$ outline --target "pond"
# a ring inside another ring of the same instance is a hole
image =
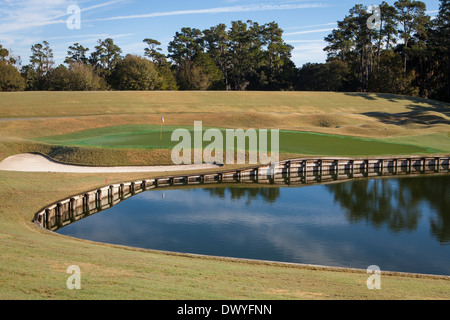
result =
[[[135,195],[100,213],[92,215],[57,230],[61,234],[96,241],[151,249],[208,255],[365,269],[371,265],[378,265],[381,270],[446,275],[450,275],[450,175],[385,178],[367,178],[334,183],[292,187],[237,184],[225,184],[208,186],[150,190]]]

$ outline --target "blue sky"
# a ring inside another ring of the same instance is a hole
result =
[[[22,58],[22,66],[28,63],[31,45],[47,40],[53,50],[56,64],[62,63],[67,53],[67,47],[77,42],[92,50],[98,39],[112,38],[121,48],[124,54],[143,54],[145,46],[142,40],[146,38],[152,38],[161,42],[165,54],[169,42],[173,39],[174,34],[183,27],[197,28],[202,30],[221,23],[231,26],[231,21],[242,20],[251,20],[262,24],[274,21],[284,30],[284,40],[294,47],[292,59],[298,67],[308,62],[324,62],[327,56],[323,50],[325,44],[323,40],[336,26],[336,21],[341,20],[348,14],[348,10],[356,4],[373,5],[380,4],[381,0],[364,1],[332,0],[317,1],[313,0],[219,0],[201,1],[197,0],[183,1],[176,0],[156,1],[130,0],[20,0],[0,0],[0,44]],[[77,5],[81,10],[81,29],[71,29],[67,27],[66,22],[69,16],[66,9],[71,5]],[[436,15],[439,5],[439,0],[425,1],[430,16]],[[391,4],[395,1],[386,1]]]

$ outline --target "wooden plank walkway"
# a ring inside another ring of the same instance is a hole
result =
[[[284,186],[296,186],[304,184],[311,184],[333,182],[359,178],[382,177],[387,176],[433,174],[446,174],[450,172],[449,167],[450,157],[406,156],[400,157],[356,158],[307,158],[293,159],[281,161],[273,166],[261,166],[239,170],[179,176],[155,178],[110,185],[59,201],[50,205],[36,213],[34,220],[40,227],[54,231],[64,226],[109,208],[126,199],[141,192],[155,188],[226,183],[251,183],[268,184]]]

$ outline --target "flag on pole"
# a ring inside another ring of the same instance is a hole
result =
[[[164,117],[161,117],[161,122],[162,120],[161,125],[160,140],[162,140],[162,128],[164,121]]]

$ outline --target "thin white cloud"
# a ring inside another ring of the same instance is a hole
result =
[[[431,20],[433,20],[437,19],[438,13],[439,15],[439,10],[428,10],[430,11],[426,11],[426,14],[430,15]]]
[[[114,37],[114,38],[118,37],[119,38],[131,36],[135,35],[135,33],[119,34],[112,35],[107,33],[103,33],[101,34],[91,34],[79,35],[67,36],[47,37],[46,39],[50,40],[67,39],[89,39],[93,38],[97,39],[104,38],[110,38]]]
[[[326,46],[313,45],[309,45],[305,44],[303,45],[296,45],[294,48],[293,52],[302,53],[302,52],[304,53],[308,51],[322,52],[321,50]]]
[[[31,19],[26,22],[10,23],[0,24],[1,33],[9,33],[17,31],[22,31],[50,25],[61,24],[66,23],[66,20],[47,20],[45,19],[33,21]]]
[[[302,26],[292,27],[284,28],[284,30],[302,29],[317,27],[325,26],[336,25],[338,24],[336,22],[332,22],[332,23],[319,24],[313,25]]]
[[[325,63],[327,56],[326,52],[324,52],[322,47],[300,46],[302,47],[296,47],[292,53],[291,59],[293,60],[297,67],[300,67],[306,63]]]
[[[66,36],[48,37],[46,39],[50,40],[67,39],[71,39],[76,38],[74,39],[85,38],[99,38],[108,37],[108,34],[104,33],[100,34],[90,34],[80,35]]]
[[[91,10],[100,8],[112,5],[118,3],[125,1],[123,0],[113,0],[115,1],[111,1],[99,4],[84,8],[81,8],[81,12],[85,12]]]
[[[0,33],[6,33],[16,31],[31,29],[42,26],[66,22],[63,20],[57,20],[61,16],[62,8],[66,8],[68,3],[64,0],[51,1],[49,0],[44,0],[40,2],[33,0],[29,0],[25,1],[18,1],[14,2],[10,1],[5,1],[0,16]]]
[[[4,1],[2,9],[0,11],[0,34],[4,34],[14,32],[31,30],[35,31],[36,28],[50,25],[65,24],[67,19],[60,19],[68,15],[67,8],[72,4],[73,4],[71,0],[32,0],[18,1],[2,0]],[[82,13],[83,12],[109,6],[123,1],[125,0],[114,0],[83,8],[80,8]]]
[[[322,40],[287,40],[284,42],[291,43],[323,43],[326,41]]]
[[[79,6],[80,8],[80,12],[84,12],[108,6],[121,2],[125,1],[123,0],[113,0],[115,1],[111,1],[99,4],[84,8]],[[73,13],[67,13],[67,6],[66,8],[62,8],[62,13],[58,15],[53,17],[52,19],[58,19],[69,15]]]
[[[283,34],[286,36],[289,35],[293,35],[308,34],[313,33],[328,32],[333,30],[333,28],[329,28],[325,29],[321,29],[309,30],[295,32],[287,33]]]
[[[320,3],[310,3],[306,4],[283,4],[279,5],[267,4],[263,4],[240,6],[236,6],[220,7],[205,9],[180,10],[176,11],[160,12],[156,12],[144,14],[111,17],[91,20],[94,21],[107,21],[114,20],[137,19],[170,16],[200,14],[234,13],[241,12],[271,11],[280,10],[292,10],[296,9],[317,8],[325,7],[325,5]]]

